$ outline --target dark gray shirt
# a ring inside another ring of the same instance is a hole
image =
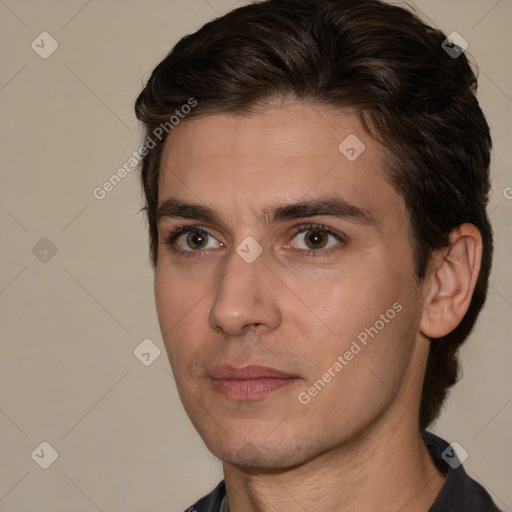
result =
[[[444,484],[429,512],[500,512],[485,489],[478,483],[467,475],[462,465],[454,463],[449,464],[443,459],[442,455],[449,445],[446,441],[431,433],[426,431],[422,433],[423,439],[436,466],[446,477]],[[186,512],[220,512],[222,501],[226,494],[224,480],[211,492],[186,510]],[[447,459],[457,457],[449,450]]]

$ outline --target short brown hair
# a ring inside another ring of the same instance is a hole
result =
[[[483,239],[482,266],[469,309],[458,327],[446,336],[431,341],[420,406],[419,426],[423,430],[438,416],[448,390],[458,379],[457,350],[470,332],[485,301],[493,251],[492,232],[486,209],[490,187],[489,173],[491,141],[488,125],[475,96],[477,81],[464,52],[456,58],[442,48],[446,35],[424,23],[412,11],[377,0],[266,0],[242,7],[208,23],[196,32],[181,39],[154,71],[136,102],[136,116],[144,125],[148,137],[178,109],[193,97],[198,104],[188,115],[195,116],[226,112],[239,113],[250,112],[274,98],[288,97],[317,105],[356,109],[368,134],[376,139],[385,149],[387,178],[406,203],[411,223],[411,242],[414,250],[416,271],[419,281],[426,275],[432,251],[447,246],[449,231],[463,223],[473,223],[479,230]],[[156,220],[160,158],[165,137],[143,159],[141,176],[145,197],[153,266],[157,261],[158,234]]]

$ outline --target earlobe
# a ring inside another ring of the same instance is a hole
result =
[[[430,278],[424,280],[428,287],[425,300],[422,318],[420,324],[420,331],[429,338],[438,338],[446,335],[455,329],[463,318],[469,307],[480,269],[482,253],[482,238],[478,229],[473,224],[463,224],[451,231],[449,246],[435,253]]]

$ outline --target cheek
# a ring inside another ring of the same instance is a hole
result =
[[[373,326],[381,314],[386,312],[400,296],[400,291],[396,284],[383,279],[376,270],[377,265],[348,265],[344,268],[336,271],[321,272],[317,269],[308,273],[303,273],[301,278],[294,277],[286,283],[287,287],[292,290],[301,303],[306,306],[306,316],[298,315],[298,308],[291,308],[289,312],[291,316],[297,316],[299,325],[309,318],[313,325],[318,325],[327,337],[326,342],[341,350],[345,343],[356,336],[366,328]]]
[[[308,347],[312,357],[315,361],[320,375],[311,375],[310,385],[330,369],[338,378],[333,378],[334,387],[341,386],[339,391],[347,400],[368,392],[377,399],[386,395],[386,389],[395,389],[410,359],[414,345],[414,338],[419,320],[417,296],[410,292],[413,282],[406,279],[397,280],[392,277],[384,278],[375,271],[342,273],[332,277],[330,284],[322,291],[304,288],[301,292],[307,298],[310,309],[316,313],[310,317],[321,318],[321,329],[313,335],[317,339]],[[294,319],[300,325],[305,322],[303,317]],[[339,361],[340,355],[344,361]]]
[[[178,372],[184,372],[200,351],[199,343],[201,326],[207,321],[207,315],[203,312],[204,306],[203,302],[208,292],[208,287],[198,281],[197,286],[192,286],[189,279],[184,278],[183,273],[176,272],[172,273],[157,267],[154,285],[156,309],[163,339],[174,374],[178,378]]]
[[[165,257],[158,260],[154,283],[155,302],[161,327],[168,329],[190,319],[196,315],[201,306],[202,301],[206,298],[213,285],[205,276],[211,275],[208,268],[201,268],[201,271],[190,269],[183,265],[172,265]]]
[[[310,377],[302,390],[301,403],[308,402],[299,412],[312,429],[324,429],[326,440],[330,436],[349,435],[360,430],[362,426],[370,423],[386,411],[398,394],[404,381],[413,351],[414,327],[416,320],[412,310],[408,312],[404,306],[395,302],[388,307],[379,308],[373,303],[371,312],[358,313],[348,329],[356,335],[340,336],[322,350],[317,350],[310,355],[316,359],[318,372]],[[386,311],[392,311],[385,318],[389,321],[380,320],[380,314],[386,315]]]

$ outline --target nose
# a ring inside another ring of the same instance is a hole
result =
[[[222,276],[214,289],[214,300],[209,312],[208,320],[211,327],[227,335],[234,336],[243,334],[250,328],[256,326],[263,330],[275,330],[281,323],[282,317],[279,305],[277,279],[264,261],[264,253],[251,263],[244,260],[235,250],[228,257],[222,272]]]

